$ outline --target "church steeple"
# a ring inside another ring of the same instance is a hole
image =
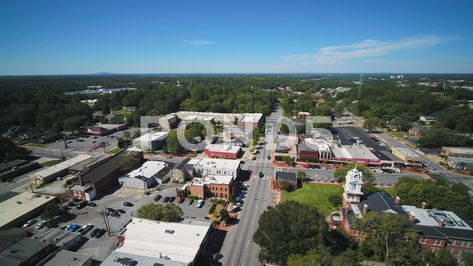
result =
[[[343,204],[345,207],[350,205],[353,203],[359,203],[362,195],[364,194],[361,190],[363,184],[362,177],[362,172],[357,170],[356,168],[347,172],[346,179],[346,181],[344,185]]]

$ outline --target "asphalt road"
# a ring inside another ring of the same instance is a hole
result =
[[[418,150],[412,150],[421,157],[428,170],[430,174],[434,176],[438,176],[450,182],[460,182],[467,186],[473,192],[473,178],[453,173],[445,169],[429,158],[422,152]],[[377,133],[376,135],[392,146],[395,147],[399,147],[410,148],[405,145],[401,142],[384,133]]]
[[[258,255],[260,249],[258,245],[253,242],[253,236],[257,229],[260,215],[265,211],[268,206],[273,204],[273,194],[268,188],[269,180],[274,173],[274,169],[271,164],[271,160],[266,159],[272,152],[264,147],[260,147],[256,156],[256,160],[252,160],[244,165],[243,169],[253,171],[253,178],[250,179],[249,186],[240,215],[240,219],[239,224],[235,226],[232,230],[227,233],[221,251],[223,258],[221,259],[222,265],[236,266],[245,265],[259,265]],[[272,125],[276,130],[283,110],[278,109],[267,123]],[[263,172],[265,177],[261,178],[258,177],[259,172]],[[265,140],[272,135],[267,134]]]

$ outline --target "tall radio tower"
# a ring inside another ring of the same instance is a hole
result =
[[[358,92],[358,96],[357,94],[358,99],[361,99],[362,95],[362,90],[363,78],[363,74],[360,75],[359,87]]]

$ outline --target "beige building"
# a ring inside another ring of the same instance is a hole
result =
[[[392,149],[392,153],[396,156],[402,160],[406,162],[418,163],[422,162],[422,158],[417,154],[413,151],[407,148],[399,147],[393,147]]]

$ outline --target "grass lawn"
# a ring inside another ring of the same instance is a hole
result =
[[[114,154],[120,151],[121,149],[117,146],[116,146],[109,150],[110,153]]]
[[[337,185],[315,184],[310,184],[304,183],[302,188],[292,192],[284,192],[283,197],[283,201],[293,200],[302,203],[314,206],[326,217],[332,212],[338,210],[331,205],[328,200],[329,196],[334,195],[338,195],[342,196],[343,192],[343,187]]]
[[[47,161],[40,164],[45,167],[50,167],[54,165],[58,164],[63,161],[59,160],[50,160],[52,161]]]

